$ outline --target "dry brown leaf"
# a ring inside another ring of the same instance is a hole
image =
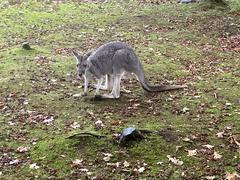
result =
[[[227,173],[225,178],[227,179],[225,180],[239,180],[240,178],[239,174],[236,172],[232,173]]]
[[[238,146],[239,149],[240,147],[240,143],[236,140],[236,136],[232,136],[234,135],[231,136],[227,139],[229,140],[230,144],[234,144]]]

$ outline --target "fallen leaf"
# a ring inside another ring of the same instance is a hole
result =
[[[212,180],[216,179],[216,176],[206,176],[204,177],[208,180]]]
[[[239,149],[240,147],[240,143],[237,141],[235,136],[230,136],[228,139],[230,143],[230,144],[234,144],[238,146]]]
[[[110,161],[110,160],[113,155],[109,153],[103,153],[104,156],[106,156],[102,159],[107,162]]]
[[[92,175],[92,172],[87,171],[89,172],[85,173],[89,176]]]
[[[107,162],[110,161],[111,157],[107,156],[102,159]]]
[[[17,159],[16,159],[11,161],[10,160],[9,165],[15,165],[19,163],[21,161]]]
[[[167,155],[168,158],[170,162],[171,162],[176,165],[181,165],[179,166],[183,165],[183,161],[181,161],[174,157],[172,157],[169,155]]]
[[[24,152],[28,152],[30,148],[28,147],[23,147],[21,146],[17,148],[17,152],[24,153]]]
[[[75,122],[69,126],[72,127],[70,128],[76,129],[80,127],[81,126],[77,123],[79,122]]]
[[[22,103],[25,105],[29,104],[29,102],[30,101],[26,100]]]
[[[40,167],[35,163],[34,163],[29,166],[31,170],[32,169],[39,169]]]
[[[157,162],[157,165],[161,165],[165,162],[159,162],[161,161]]]
[[[215,151],[214,152],[213,156],[214,154],[213,159],[216,160],[223,158],[222,157],[222,155],[221,155]]]
[[[190,109],[186,107],[185,106],[182,110],[183,113],[185,113],[189,111]]]
[[[233,128],[229,126],[226,127],[227,130],[231,130]]]
[[[182,140],[185,142],[192,142],[192,140],[190,138],[186,137]]]
[[[218,138],[223,138],[224,132],[223,130],[223,132],[219,132],[216,134]]]
[[[145,167],[140,167],[138,170],[139,173],[141,173],[145,171]]]
[[[78,166],[80,165],[81,167],[83,160],[81,159],[82,160],[76,159],[73,161],[72,160],[73,165]]]
[[[201,146],[209,149],[211,149],[215,146],[207,144],[205,145],[203,145]]]
[[[99,127],[103,127],[104,125],[102,121],[101,120],[97,120],[95,123],[95,125]]]
[[[104,32],[107,31],[103,28],[100,28],[99,27],[98,32]]]
[[[73,94],[75,95],[71,95],[76,98],[78,97],[81,97],[83,95],[79,94]]]
[[[78,169],[83,172],[88,172],[89,170],[85,168],[81,168],[83,169]]]
[[[126,161],[124,161],[123,164],[124,167],[129,167],[131,165]]]
[[[193,149],[195,150],[188,150],[188,156],[192,157],[190,156],[196,156],[197,154],[197,149]]]
[[[232,104],[228,102],[224,105],[228,106],[232,106]]]
[[[16,124],[11,121],[10,121],[7,123],[11,126],[15,125]]]
[[[54,119],[52,115],[51,117],[44,120],[43,123],[50,124],[51,124]]]

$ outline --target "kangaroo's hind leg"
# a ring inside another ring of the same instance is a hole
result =
[[[120,74],[116,75],[115,74],[113,82],[113,86],[112,90],[110,94],[106,94],[101,97],[105,98],[109,98],[111,99],[115,98],[119,98],[120,96],[120,84],[122,75]]]

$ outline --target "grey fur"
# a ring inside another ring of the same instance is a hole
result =
[[[166,85],[154,86],[150,86],[148,82],[145,77],[143,68],[137,56],[134,52],[134,50],[125,43],[119,42],[110,42],[103,45],[94,51],[86,54],[85,56],[80,56],[78,53],[74,52],[73,53],[77,61],[77,67],[78,75],[84,77],[85,83],[84,90],[84,94],[87,94],[88,90],[88,83],[93,75],[98,81],[96,87],[96,96],[99,92],[99,89],[112,89],[111,93],[107,95],[103,95],[104,98],[120,98],[120,83],[122,76],[126,73],[134,73],[144,90],[151,92],[158,92],[184,88],[183,86],[170,86]],[[104,78],[106,77],[105,86],[101,86]]]

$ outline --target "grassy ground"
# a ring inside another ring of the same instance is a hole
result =
[[[0,179],[67,179],[88,178],[111,179],[200,179],[223,178],[229,173],[240,172],[240,121],[240,76],[239,15],[226,9],[200,4],[183,5],[174,3],[152,4],[134,1],[86,2],[72,1],[57,3],[49,1],[45,2],[0,1],[0,112]],[[135,49],[143,64],[147,77],[152,83],[181,84],[189,85],[186,90],[151,94],[143,92],[135,78],[122,82],[124,87],[133,93],[123,94],[119,100],[93,102],[76,96],[82,92],[82,81],[76,80],[75,67],[76,63],[71,53],[72,48],[83,53],[111,40],[119,40],[127,42]],[[148,133],[147,139],[122,147],[116,143],[116,136],[124,128],[130,126],[143,129],[162,131],[161,135]],[[106,136],[105,138],[85,137],[66,138],[82,131],[92,132]],[[23,42],[29,42],[33,50],[24,50],[21,46]],[[169,156],[178,160],[171,163]]]

